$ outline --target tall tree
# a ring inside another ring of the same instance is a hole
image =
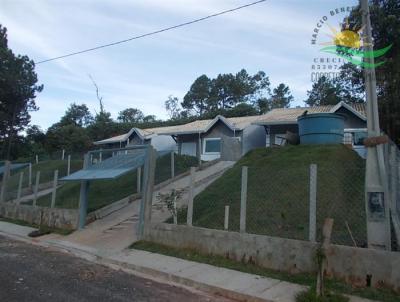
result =
[[[179,100],[177,97],[173,97],[171,94],[165,102],[165,108],[170,118],[171,119],[175,120],[180,118],[180,114],[181,112],[179,104]]]
[[[277,87],[273,89],[273,93],[270,100],[270,109],[281,108],[289,108],[290,104],[293,100],[294,99],[289,88],[289,87],[282,83],[277,86]]]
[[[143,121],[144,115],[142,111],[136,108],[128,108],[121,111],[120,110],[117,120],[123,123],[139,123]]]
[[[309,91],[307,91],[308,99],[304,102],[309,106],[333,105],[335,105],[341,101],[341,90],[339,85],[335,85],[335,83],[325,77],[321,77],[319,80],[312,85],[312,89]]]
[[[34,62],[26,56],[16,55],[8,48],[7,29],[0,24],[0,142],[2,146],[3,154],[6,158],[10,158],[10,154],[13,138],[30,123],[30,111],[39,110],[35,103],[36,94],[42,91],[44,85],[37,85],[38,79],[34,70],[35,66]]]
[[[85,104],[77,105],[76,103],[72,103],[67,110],[62,118],[61,117],[60,124],[63,125],[68,125],[72,124],[81,127],[87,126],[91,123],[93,122],[93,117],[90,112],[88,108]]]
[[[207,109],[208,105],[207,103],[210,97],[211,89],[211,81],[206,75],[202,75],[196,79],[191,86],[190,89],[184,97],[183,101],[181,104],[184,109],[188,110],[192,110],[196,112],[200,117],[204,114]]]

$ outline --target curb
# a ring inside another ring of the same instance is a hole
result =
[[[71,254],[82,259],[114,269],[120,270],[134,275],[163,283],[169,283],[193,291],[193,289],[209,294],[226,298],[232,299],[243,302],[277,302],[272,300],[268,300],[244,294],[230,290],[213,286],[186,278],[181,277],[168,273],[162,272],[152,269],[113,259],[107,258],[85,250],[74,247],[67,246],[53,240],[43,241],[36,239],[28,239],[20,235],[5,233],[0,230],[0,235],[37,246],[48,248],[52,248],[58,251]]]

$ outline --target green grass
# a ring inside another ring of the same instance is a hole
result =
[[[316,292],[314,288],[312,288],[307,291],[300,293],[296,298],[296,302],[348,302],[349,298],[342,296],[344,295],[340,295],[333,293],[328,293],[323,296],[319,297],[316,296]]]
[[[137,192],[136,184],[137,174],[136,170],[124,175],[114,180],[100,180],[92,181],[90,185],[88,198],[89,202],[88,210],[90,212],[122,199]],[[65,208],[77,208],[79,203],[80,183],[78,182],[66,182],[57,192],[56,203],[56,207]],[[163,182],[171,177],[170,162],[170,153],[157,159],[156,167],[155,180],[156,184]],[[196,158],[188,156],[175,155],[175,176],[187,170],[192,166],[196,166],[197,162]],[[47,195],[38,199],[37,204],[41,206],[49,206],[51,201],[51,195]]]
[[[26,226],[38,229],[42,232],[45,233],[47,232],[54,233],[62,235],[68,235],[72,233],[73,231],[74,230],[69,230],[57,228],[50,227],[42,225],[43,226],[41,226],[24,221],[23,220],[6,218],[4,217],[0,217],[0,221],[8,222],[11,223],[23,226]]]
[[[59,178],[66,176],[67,172],[67,160],[50,160],[44,161],[32,165],[32,185],[34,185],[36,181],[36,175],[37,171],[40,171],[40,184],[46,183],[52,181],[54,177],[54,171],[57,170],[59,171]],[[28,188],[29,168],[27,167],[16,171],[12,171],[12,173],[7,184],[7,198],[16,198],[18,187],[19,182],[20,172],[24,172],[23,184],[23,188]],[[82,168],[83,160],[71,160],[71,173],[78,170]]]
[[[132,248],[165,255],[184,259],[196,262],[209,264],[214,266],[226,268],[234,270],[289,282],[314,287],[316,280],[316,275],[310,274],[292,274],[263,268],[254,264],[235,261],[228,258],[216,255],[208,255],[192,249],[181,249],[170,247],[164,245],[143,241],[137,241],[129,247]],[[373,300],[385,302],[400,302],[400,296],[388,289],[362,288],[354,288],[350,285],[335,279],[326,279],[325,287],[327,291],[342,294],[354,295]],[[338,302],[342,300],[326,300]]]
[[[359,246],[364,246],[366,239],[366,231],[364,197],[364,170],[365,162],[353,151],[342,145],[302,145],[279,148],[264,148],[251,151],[222,176],[194,199],[193,224],[197,226],[218,229],[222,229],[224,225],[224,211],[225,205],[230,205],[229,229],[233,231],[239,231],[241,176],[242,166],[248,166],[247,225],[247,233],[261,234],[302,240],[308,239],[309,205],[309,166],[312,162],[318,165],[317,206],[317,234],[321,234],[321,228],[326,217],[331,217],[335,219],[332,239],[334,243],[349,245],[353,245],[351,238],[346,226],[346,221]],[[183,224],[186,220],[186,212],[181,210],[177,220]]]

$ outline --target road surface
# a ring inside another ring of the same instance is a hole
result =
[[[97,302],[108,301],[147,301],[151,302],[156,301],[165,302],[170,301],[199,302],[214,301],[223,302],[231,301],[223,298],[214,297],[198,292],[193,292],[168,284],[163,284],[129,274],[86,261],[68,254],[8,239],[0,235],[0,301],[14,302],[34,302],[39,301],[43,302],[66,301],[70,302],[93,301]]]

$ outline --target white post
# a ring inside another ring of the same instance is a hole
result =
[[[177,208],[176,201],[174,201],[173,204],[174,209],[174,213],[173,218],[175,226],[176,225],[178,224],[177,213]]]
[[[90,165],[94,164],[93,163],[93,154],[91,154],[90,157]]]
[[[99,155],[99,162],[102,162],[102,152],[100,152]]]
[[[33,164],[29,163],[29,170],[28,181],[28,185],[31,190],[32,187],[32,165]]]
[[[6,189],[7,184],[9,176],[10,176],[11,163],[10,161],[6,161],[4,167],[5,168],[3,174],[2,179],[2,183],[0,193],[0,202],[4,202],[5,201]]]
[[[63,148],[62,153],[61,161],[62,160],[66,159],[65,158],[65,151]]]
[[[36,164],[40,163],[39,162],[38,155],[35,156],[36,160]]]
[[[229,207],[227,204],[225,207],[224,225],[224,229],[227,230],[228,230],[229,226]]]
[[[55,206],[56,199],[56,195],[58,179],[58,170],[55,170],[54,173],[53,185],[51,201],[51,208],[54,208]]]
[[[24,172],[21,172],[20,174],[18,187],[17,196],[17,203],[20,203],[22,191],[23,182]]]
[[[309,208],[309,241],[314,242],[316,242],[316,233],[317,225],[316,227],[317,213],[317,165],[315,164],[311,164],[310,166],[310,170],[309,199],[310,203]]]
[[[68,155],[67,160],[67,176],[70,175],[71,161],[71,155]]]
[[[33,206],[36,206],[38,192],[40,179],[40,171],[37,171],[36,176],[35,186],[34,189],[34,193]]]
[[[188,201],[187,218],[187,224],[188,226],[192,226],[193,208],[194,191],[195,179],[195,173],[196,169],[195,167],[191,167],[190,170],[190,174],[189,193]]]
[[[171,154],[171,178],[173,179],[175,176],[175,170],[174,155],[174,151],[172,151]]]
[[[137,193],[141,193],[141,167],[138,167],[137,170]]]
[[[240,218],[240,232],[246,232],[246,213],[247,195],[247,191],[248,171],[248,167],[243,165],[242,170],[241,190],[241,199]]]

